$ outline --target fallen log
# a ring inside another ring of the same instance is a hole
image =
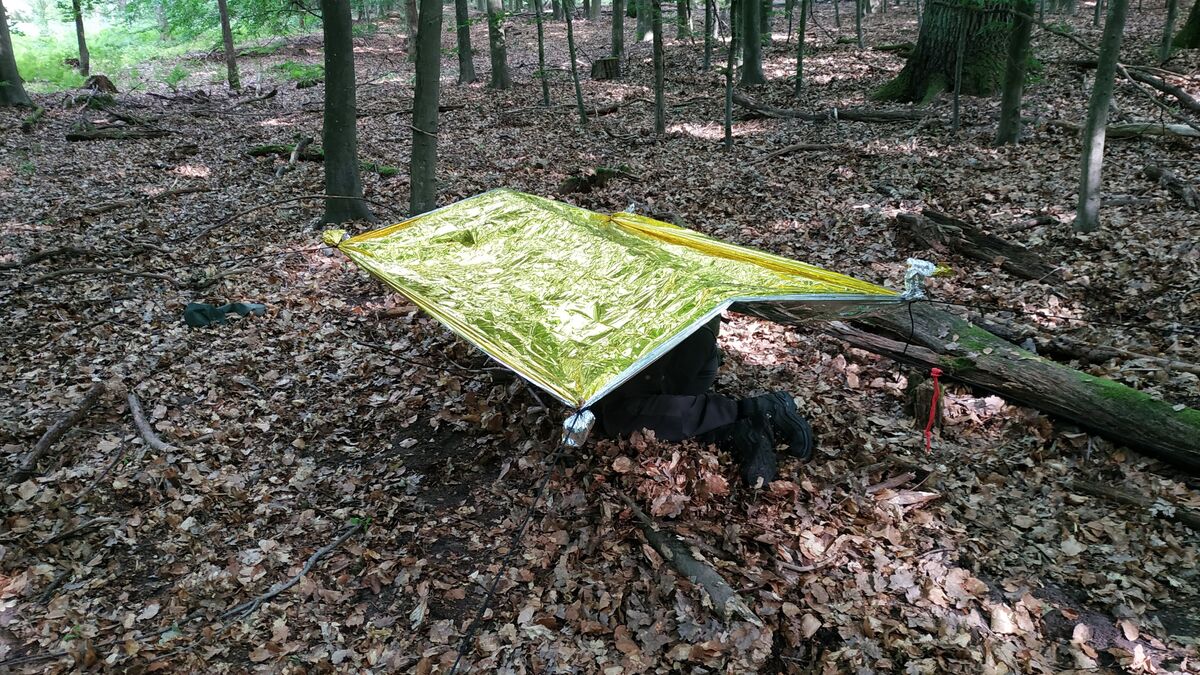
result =
[[[1112,138],[1168,137],[1181,138],[1200,138],[1200,131],[1187,124],[1169,124],[1154,122],[1131,122],[1125,123],[1113,124],[1106,126],[1106,136]],[[1082,132],[1082,125],[1073,122],[1062,120],[1050,120],[1045,124],[1049,127],[1066,129],[1077,134]]]
[[[1185,108],[1193,112],[1200,113],[1200,103],[1185,90],[1164,80],[1148,72],[1146,68],[1123,64],[1130,79],[1147,85],[1173,97]],[[1071,65],[1084,69],[1095,69],[1098,61],[1094,60],[1079,60],[1069,61]]]
[[[949,378],[996,393],[1003,397],[1075,423],[1113,441],[1193,473],[1200,473],[1200,411],[1152,399],[1146,394],[1109,379],[1098,378],[1050,361],[1009,343],[953,315],[921,302],[908,307],[902,306],[854,321],[854,325],[843,322],[829,323],[828,332],[855,347],[926,369],[938,366]]]
[[[1026,279],[1041,280],[1051,275],[1055,268],[1043,262],[1039,256],[1022,246],[983,232],[971,224],[932,209],[925,209],[922,214],[900,213],[896,219],[925,246],[931,248],[945,247],[959,254],[992,264],[998,264],[1004,270]]]
[[[1083,342],[1061,334],[1046,340],[1038,340],[1038,352],[1094,363],[1100,363],[1114,358],[1143,360],[1158,364],[1161,369],[1166,370],[1200,374],[1200,365],[1159,356],[1144,354],[1113,346],[1095,345]]]
[[[1200,533],[1200,512],[1173,504],[1169,504],[1170,509],[1162,510],[1153,510],[1154,500],[1104,485],[1085,481],[1075,480],[1068,484],[1068,489],[1072,491],[1103,498],[1119,503],[1144,509],[1161,518],[1183,524]]]
[[[156,129],[121,127],[97,128],[86,128],[77,126],[67,133],[66,140],[71,142],[105,140],[124,140],[158,138],[170,134],[167,130]]]
[[[913,109],[891,110],[881,110],[862,108],[832,108],[826,111],[816,112],[809,112],[791,109],[778,108],[756,102],[740,91],[734,91],[732,100],[740,106],[767,117],[798,119],[810,121],[842,120],[847,121],[884,123],[919,121],[931,116],[927,111]]]
[[[90,410],[99,400],[106,390],[104,383],[95,383],[84,395],[74,410],[63,416],[46,430],[19,467],[8,478],[8,484],[20,482],[32,475],[36,470],[37,464],[49,451],[52,446],[74,426],[84,419]]]
[[[1182,181],[1171,171],[1155,165],[1148,165],[1142,170],[1143,175],[1165,187],[1179,198],[1190,208],[1200,210],[1200,190]]]
[[[759,627],[764,626],[762,621],[740,595],[716,571],[711,565],[700,561],[692,554],[685,543],[673,534],[660,530],[654,521],[629,497],[614,490],[615,494],[623,501],[637,519],[647,540],[674,569],[706,592],[711,600],[714,610],[723,621],[736,615]]]

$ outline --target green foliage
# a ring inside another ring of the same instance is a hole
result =
[[[280,73],[287,79],[299,82],[314,82],[323,79],[324,75],[324,66],[320,64],[303,64],[288,60],[274,66],[274,70]]]
[[[190,75],[189,71],[181,65],[178,64],[164,77],[163,82],[173,89],[177,88],[178,85]]]
[[[378,31],[378,25],[372,22],[373,23],[357,23],[352,26],[352,35],[355,37],[365,37],[373,34]]]

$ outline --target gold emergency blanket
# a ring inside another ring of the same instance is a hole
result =
[[[813,266],[725,242],[680,227],[629,213],[609,215],[502,188],[470,198],[397,224],[349,238],[340,229],[325,232],[325,241],[480,349],[570,406],[584,409],[644,368],[722,310],[730,308],[784,322],[851,316],[899,302],[896,292]]]

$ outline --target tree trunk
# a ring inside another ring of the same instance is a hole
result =
[[[803,87],[803,64],[806,33],[806,28],[808,21],[809,10],[811,0],[800,0],[800,21],[797,28],[796,74],[795,78],[794,95],[800,98]]]
[[[761,4],[759,11],[759,20],[761,44],[768,47],[772,42],[772,34],[773,0],[758,0]]]
[[[455,14],[459,70],[458,83],[461,85],[473,83],[478,79],[475,72],[473,62],[473,52],[470,40],[470,24],[468,0],[455,0]],[[540,26],[540,14],[539,16],[539,28]]]
[[[926,102],[938,93],[954,89],[959,31],[965,31],[966,42],[971,48],[967,50],[961,70],[962,74],[961,93],[970,96],[984,96],[996,93],[1002,82],[1012,20],[1008,5],[998,0],[985,0],[983,8],[976,8],[970,0],[927,0],[916,45],[900,74],[874,93],[876,99],[912,102]]]
[[[1017,0],[1016,8],[1017,12],[1009,43],[999,122],[995,145],[1018,144],[1021,134],[1021,104],[1031,41],[1032,25],[1033,0]]]
[[[166,41],[170,35],[169,25],[166,14],[166,0],[158,0],[155,6],[157,24],[158,26],[160,41]]]
[[[227,72],[227,79],[229,87],[235,90],[240,89],[240,81],[237,68],[236,53],[234,46],[228,9],[226,0],[217,0],[220,20]]]
[[[538,49],[539,77],[541,86],[543,105],[547,107],[551,105],[547,73],[545,59],[545,47],[544,24],[543,9],[542,0],[534,0],[538,43]]]
[[[1184,25],[1176,36],[1173,42],[1173,47],[1181,49],[1200,49],[1200,0],[1194,2],[1187,19]]]
[[[840,29],[842,26],[840,15],[840,8],[841,0],[832,0],[834,11],[835,26]],[[918,12],[919,10],[921,0],[917,0],[918,4]]]
[[[762,43],[760,14],[762,10],[762,0],[743,0],[739,33],[743,44],[742,51],[743,55],[742,74],[739,83],[740,87],[765,84],[766,79],[762,69]]]
[[[507,63],[507,49],[504,22],[504,12],[502,0],[487,0],[487,5],[489,40],[489,47],[491,66],[491,76],[489,86],[494,89],[505,90],[511,87],[511,79]]]
[[[566,0],[551,0],[552,8],[552,16],[554,20],[561,20],[563,17],[563,3]]]
[[[574,87],[577,109],[581,125],[586,126],[587,122],[587,112],[584,104],[580,80],[578,74],[576,48],[573,30],[573,8],[568,7],[565,14],[570,63],[570,72]]]
[[[736,56],[738,52],[739,32],[736,28],[735,19],[739,10],[739,0],[730,0],[730,21],[731,35],[728,47],[725,79],[724,124],[724,149],[728,151],[732,150],[732,116],[736,62]]]
[[[676,17],[677,39],[685,39],[691,36],[692,32],[690,18],[690,0],[676,0]]]
[[[624,53],[624,32],[625,6],[626,0],[613,0],[611,44],[612,46],[611,55],[619,60],[623,59]]]
[[[1128,8],[1128,0],[1111,0],[1101,42],[1096,74],[1088,109],[1088,115],[1083,136],[1083,150],[1080,165],[1080,178],[1077,210],[1073,228],[1077,232],[1091,232],[1100,228],[1099,211],[1101,203],[1101,178],[1107,118],[1111,102],[1122,37]]]
[[[865,44],[862,24],[864,12],[864,5],[868,0],[855,0],[855,20],[856,42],[857,46],[860,50],[865,48]]]
[[[666,133],[665,116],[665,57],[662,31],[662,0],[652,0],[653,61],[654,75],[655,110],[655,134],[662,135]]]
[[[32,106],[31,101],[23,87],[23,81],[18,71],[13,50],[6,12],[2,0],[0,0],[0,106]]]
[[[1017,347],[950,314],[922,302],[861,319],[866,331],[838,322],[830,323],[830,332],[854,346],[925,369],[937,366],[950,378],[994,392],[1006,398],[1068,420],[1116,442],[1193,472],[1200,472],[1200,411],[1185,408],[1178,410],[1139,391],[1108,379],[1098,378],[1058,364]]]
[[[592,0],[588,15],[589,20],[597,20],[600,18],[602,6],[602,0]]]
[[[321,0],[325,74],[323,144],[325,156],[325,194],[346,198],[326,200],[323,223],[336,224],[351,220],[375,221],[362,196],[362,187],[357,156],[356,105],[355,73],[350,0]]]
[[[413,131],[410,167],[410,217],[435,209],[437,198],[436,172],[437,154],[438,114],[441,66],[442,0],[421,0],[416,48],[416,78],[414,92],[412,125]],[[457,0],[465,5],[466,0]]]
[[[704,30],[704,50],[702,70],[707,71],[711,69],[712,56],[713,52],[715,17],[715,0],[703,0],[705,9]]]
[[[635,0],[637,9],[636,14],[636,40],[640,43],[645,41],[651,37],[651,25],[649,4],[650,0]]]
[[[1167,15],[1165,20],[1163,32],[1158,55],[1160,63],[1164,63],[1169,59],[1171,51],[1171,41],[1175,23],[1177,18],[1178,0],[1167,0]]]
[[[79,63],[78,70],[81,75],[87,76],[90,72],[90,54],[87,45],[81,6],[80,0],[72,0],[72,8],[78,47],[79,57]]]

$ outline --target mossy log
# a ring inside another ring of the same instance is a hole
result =
[[[925,209],[922,214],[901,213],[897,217],[898,222],[914,235],[921,243],[930,248],[944,246],[959,254],[997,265],[1006,271],[1026,279],[1041,280],[1047,278],[1054,272],[1054,268],[1042,261],[1040,257],[1022,246],[983,232],[968,223],[932,209]]]
[[[1200,410],[1174,406],[1112,380],[1095,377],[1041,357],[1005,341],[949,313],[923,303],[912,305],[912,324],[907,306],[903,306],[854,321],[854,325],[842,322],[831,323],[829,332],[854,346],[905,363],[924,368],[939,367],[946,376],[1075,423],[1113,441],[1190,472],[1200,475]]]

